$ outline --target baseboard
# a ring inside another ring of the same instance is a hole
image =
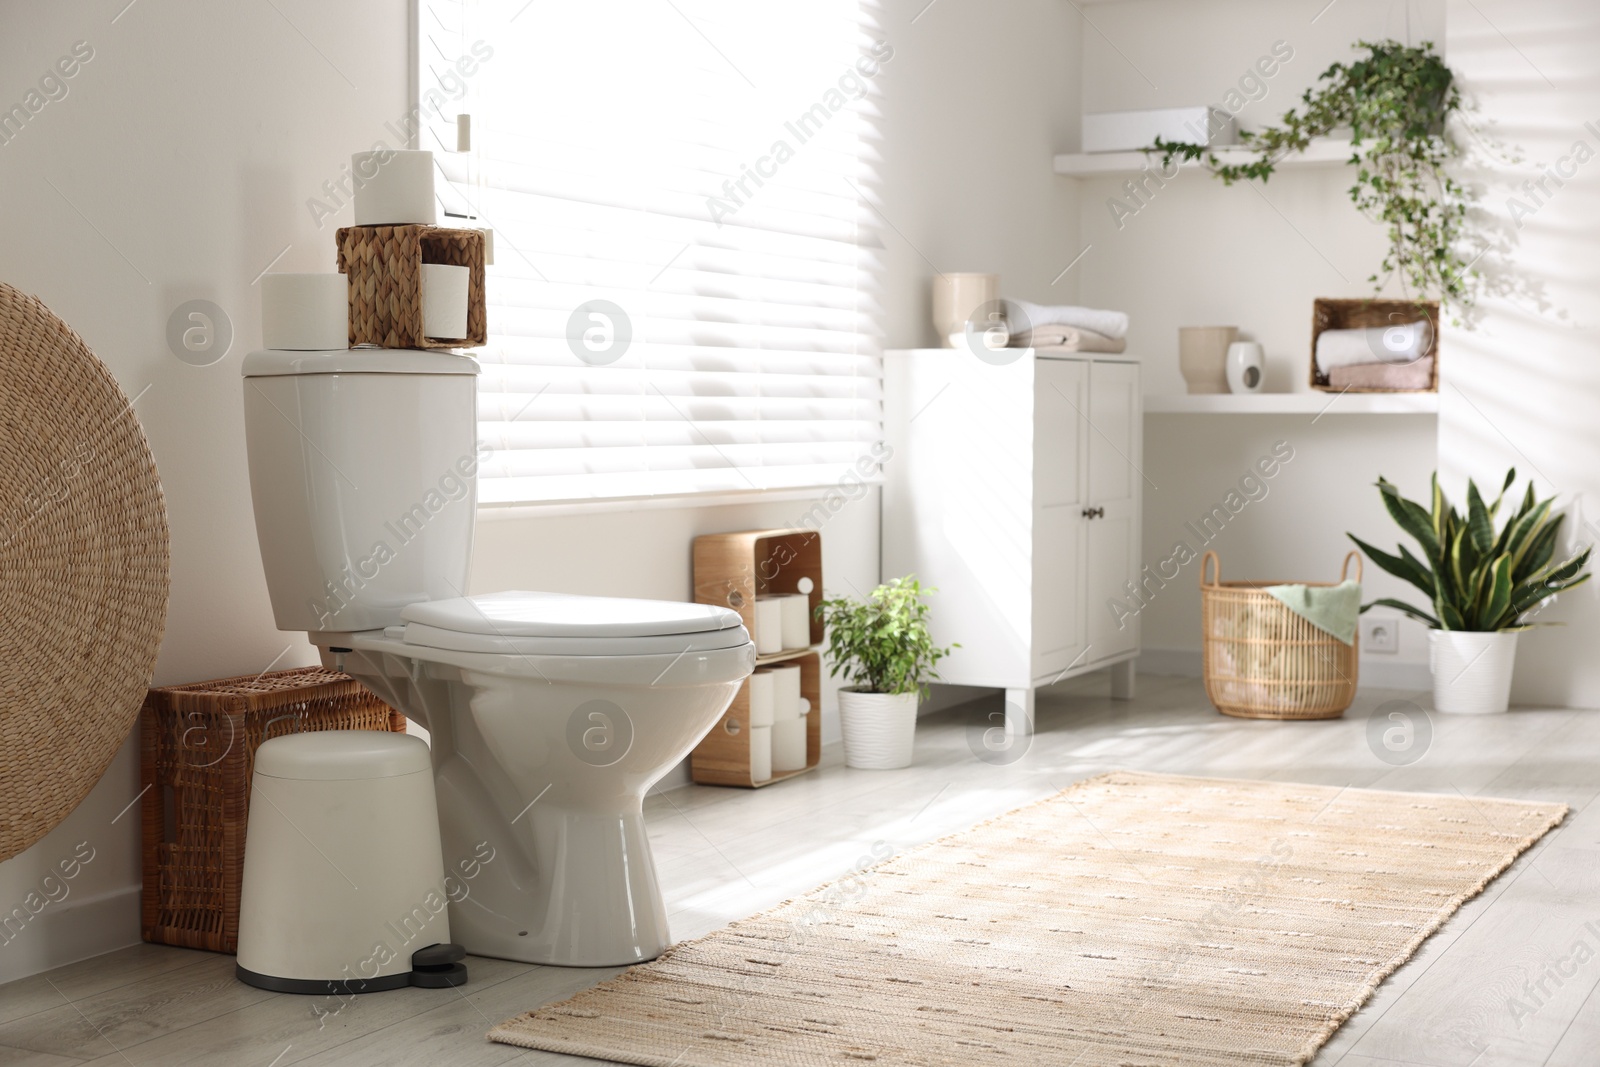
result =
[[[1388,661],[1374,656],[1361,659],[1358,688],[1370,688],[1427,691],[1432,687],[1431,672],[1426,664],[1398,661]],[[1144,648],[1137,661],[1138,672],[1142,674],[1182,677],[1202,677],[1202,653],[1197,650]]]
[[[138,942],[140,927],[140,886],[133,885],[90,897],[70,897],[59,904],[49,903],[19,932],[8,941],[0,942],[0,984],[106,953]]]

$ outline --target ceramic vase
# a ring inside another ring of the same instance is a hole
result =
[[[1226,357],[1226,378],[1229,391],[1236,394],[1260,393],[1264,382],[1264,352],[1262,346],[1255,342],[1234,342],[1228,346]]]
[[[1228,392],[1227,357],[1229,346],[1237,340],[1238,328],[1234,326],[1201,326],[1179,328],[1179,365],[1190,394],[1219,394]]]
[[[998,300],[998,275],[981,273],[945,273],[934,277],[932,281],[932,319],[941,344],[953,348],[952,335],[961,336],[969,320],[973,319],[981,308]]]

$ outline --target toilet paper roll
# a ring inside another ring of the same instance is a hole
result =
[[[355,223],[359,226],[416,224],[437,225],[437,217],[434,193],[434,163],[430,151],[386,150],[357,153],[350,160],[357,184],[354,196]]]
[[[758,782],[770,779],[773,774],[772,728],[768,726],[758,726],[750,728],[750,768],[752,780]]]
[[[750,725],[754,727],[770,727],[774,720],[775,695],[774,678],[769,670],[756,670],[750,677],[748,684],[749,717]]]
[[[466,338],[467,332],[470,269],[465,266],[423,263],[421,267],[421,299],[423,314],[423,333],[425,337],[443,339]]]
[[[774,654],[783,651],[782,632],[782,604],[780,598],[769,596],[757,596],[755,603],[755,632],[753,637],[757,647],[757,653],[761,655]]]
[[[770,729],[771,769],[774,773],[801,770],[807,766],[807,720],[803,718],[776,721]]]
[[[265,349],[319,351],[349,348],[348,319],[349,288],[347,276],[339,273],[267,273],[261,278],[263,339]]]
[[[810,646],[810,634],[809,597],[802,593],[780,596],[782,623],[781,621],[782,642],[784,649],[794,649]]]
[[[802,715],[801,670],[797,665],[772,667],[768,672],[772,678],[774,687],[773,702],[773,723],[797,718]]]

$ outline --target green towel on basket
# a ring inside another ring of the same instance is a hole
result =
[[[1356,580],[1348,579],[1334,586],[1309,586],[1302,584],[1289,584],[1265,587],[1265,591],[1286,605],[1289,609],[1345,644],[1352,644],[1358,627],[1361,597],[1361,584]]]

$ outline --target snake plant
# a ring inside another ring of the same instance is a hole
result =
[[[1510,470],[1495,502],[1487,505],[1475,484],[1469,480],[1466,515],[1459,513],[1441,491],[1436,473],[1432,480],[1431,511],[1403,497],[1395,486],[1381,477],[1377,483],[1389,516],[1422,547],[1421,559],[1401,544],[1398,556],[1381,551],[1351,534],[1347,535],[1377,566],[1417,587],[1430,599],[1432,613],[1388,597],[1363,605],[1363,612],[1376,605],[1394,608],[1437,629],[1484,632],[1527,629],[1522,616],[1547,598],[1585,582],[1591,576],[1583,570],[1592,549],[1588,547],[1561,562],[1552,562],[1564,516],[1549,514],[1554,497],[1537,502],[1531,478],[1520,506],[1497,532],[1495,518],[1517,473]]]

